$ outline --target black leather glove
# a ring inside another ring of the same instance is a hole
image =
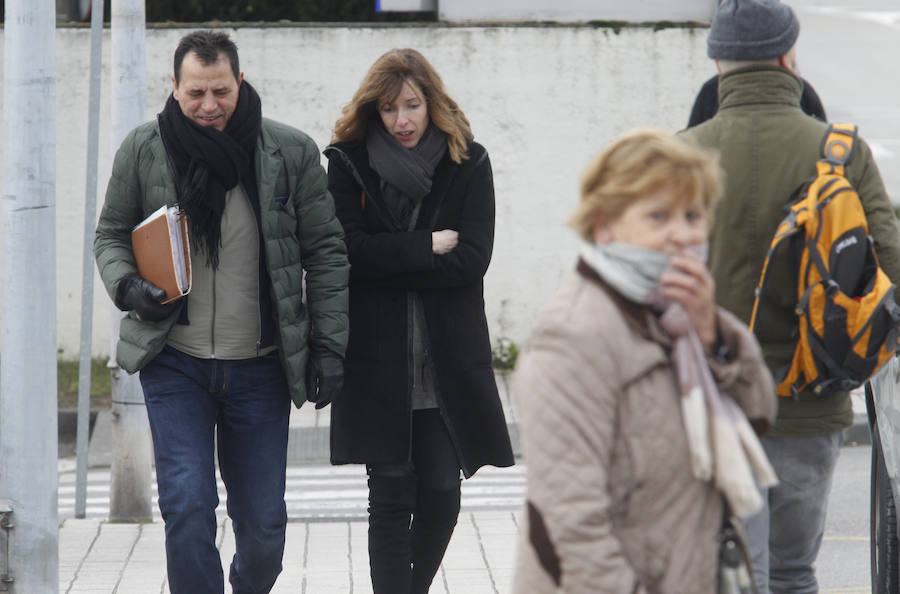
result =
[[[315,408],[320,409],[330,404],[342,389],[344,373],[343,358],[323,346],[311,345],[306,371],[306,378],[307,400],[316,404]]]
[[[132,273],[123,277],[118,286],[116,304],[121,310],[134,310],[140,319],[155,322],[160,321],[169,316],[177,305],[175,301],[164,305],[159,302],[165,298],[165,291],[136,274]]]

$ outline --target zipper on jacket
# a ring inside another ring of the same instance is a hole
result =
[[[215,342],[216,308],[217,296],[216,298],[217,272],[216,268],[212,268],[212,281],[211,288],[212,292],[211,307],[212,311],[211,314],[210,337],[210,358],[216,359]]]
[[[262,325],[261,327],[262,321],[260,308],[258,305],[257,310],[257,315],[259,327],[258,328],[258,335],[256,343],[256,357],[260,357],[261,345],[261,335],[262,329],[261,331]],[[259,300],[259,289],[258,292],[257,290]]]
[[[436,398],[438,401],[438,409],[452,442],[457,456],[459,467],[465,477],[467,478],[473,474],[468,472],[466,468],[467,465],[462,453],[457,436],[442,403],[442,400],[439,388],[436,392]]]
[[[261,349],[262,329],[261,295],[260,286],[259,264],[257,258],[257,277],[256,281],[257,295],[257,313],[258,329],[256,344],[256,356],[259,357]],[[259,240],[257,237],[257,243]]]
[[[261,287],[260,262],[263,256],[262,251],[263,247],[262,242],[262,228],[261,213],[257,216],[249,194],[245,191],[245,198],[257,221],[256,229],[257,233],[256,241],[258,252],[257,257],[256,270],[257,276],[256,280],[257,302],[257,320],[258,324],[256,346],[256,356],[259,357],[261,349],[262,333],[262,316]]]

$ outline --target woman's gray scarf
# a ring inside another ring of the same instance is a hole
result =
[[[582,259],[603,278],[605,282],[627,299],[647,306],[658,315],[661,326],[672,339],[670,362],[678,380],[683,418],[694,476],[701,480],[711,480],[725,498],[732,513],[743,518],[757,511],[763,503],[753,477],[763,488],[777,483],[777,478],[756,435],[741,409],[728,394],[720,393],[701,343],[687,313],[680,304],[664,299],[659,290],[659,278],[668,266],[668,255],[629,244],[614,242],[606,244],[583,244],[581,252]],[[705,260],[706,244],[696,248],[697,255]]]
[[[370,165],[380,178],[383,198],[400,230],[406,230],[415,207],[431,190],[434,171],[447,149],[447,136],[431,123],[415,147],[408,149],[398,142],[381,124],[377,122],[370,126],[366,139]]]
[[[669,258],[665,253],[622,242],[612,242],[604,244],[594,244],[583,242],[580,254],[583,260],[600,275],[607,284],[627,299],[636,303],[648,305],[659,284],[660,277],[669,263]]]

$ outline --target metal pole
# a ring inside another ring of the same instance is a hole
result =
[[[89,418],[90,409],[94,266],[92,246],[96,220],[96,199],[98,167],[99,121],[103,24],[103,0],[93,0],[91,24],[91,51],[86,178],[83,259],[81,330],[76,448],[76,481],[75,518],[84,518],[86,510],[86,496],[88,456]]]
[[[113,452],[111,466],[110,521],[148,521],[152,520],[151,503],[151,487],[152,444],[143,396],[137,375],[130,376],[115,365],[115,344],[122,313],[113,308],[112,318],[113,324],[111,371]],[[111,5],[112,107],[112,146],[118,147],[129,132],[145,120],[146,88],[145,27],[144,0],[114,0]]]
[[[0,588],[19,594],[57,594],[59,585],[57,497],[57,446],[56,213],[55,129],[56,125],[55,0],[6,0],[5,7],[3,170],[4,187],[2,193],[5,268],[0,379],[3,389],[0,406],[0,542],[5,544]]]

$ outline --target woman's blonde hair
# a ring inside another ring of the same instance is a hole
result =
[[[593,242],[592,231],[599,215],[611,221],[623,213],[630,204],[664,187],[671,188],[673,199],[693,201],[698,196],[707,209],[720,196],[722,189],[717,155],[700,147],[688,139],[677,137],[662,129],[644,128],[629,131],[609,145],[589,163],[581,177],[581,197],[579,205],[568,221],[583,239]]]
[[[336,121],[331,142],[359,142],[364,139],[369,125],[374,121],[380,126],[378,111],[379,104],[393,101],[400,93],[405,82],[410,80],[424,96],[430,120],[448,136],[448,149],[451,158],[458,163],[467,158],[467,143],[473,139],[469,121],[453,99],[448,96],[439,75],[422,54],[415,49],[391,49],[377,59],[366,75],[350,103],[343,107],[341,117]]]

